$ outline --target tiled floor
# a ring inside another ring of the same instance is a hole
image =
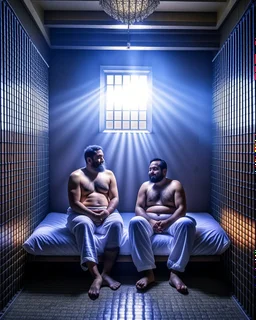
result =
[[[180,294],[168,284],[168,273],[162,265],[156,273],[157,283],[147,291],[142,293],[137,291],[134,285],[139,276],[133,269],[133,266],[119,264],[116,271],[118,280],[122,282],[122,286],[117,291],[113,291],[107,287],[102,288],[100,296],[96,301],[90,300],[87,294],[91,281],[89,274],[81,272],[77,267],[69,267],[60,269],[63,265],[59,265],[58,269],[47,266],[44,271],[36,266],[32,275],[27,281],[24,289],[4,315],[3,320],[69,320],[74,319],[117,320],[125,319],[129,320],[152,319],[196,319],[240,320],[247,319],[234,302],[227,286],[223,280],[219,279],[218,275],[210,270],[207,274],[190,270],[183,276],[189,288],[189,295]]]

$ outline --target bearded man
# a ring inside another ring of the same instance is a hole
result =
[[[170,253],[167,262],[167,266],[170,271],[169,284],[182,293],[188,293],[187,287],[179,277],[179,272],[184,272],[192,250],[195,237],[195,221],[189,217],[185,217],[186,211],[186,199],[184,189],[179,181],[166,178],[167,170],[167,166],[166,161],[156,158],[150,161],[149,170],[149,181],[144,182],[139,189],[135,209],[136,216],[131,219],[129,226],[129,238],[131,246],[131,255],[138,272],[144,271],[144,277],[137,281],[136,286],[139,290],[148,288],[149,284],[153,283],[155,280],[153,269],[156,268],[151,241],[151,237],[155,234],[171,234],[169,246]]]
[[[108,285],[111,289],[115,290],[119,288],[121,284],[110,276],[111,271],[118,254],[123,230],[123,221],[121,216],[116,209],[118,205],[119,198],[116,179],[112,171],[106,170],[103,150],[101,146],[91,145],[84,150],[84,158],[86,163],[86,167],[81,168],[71,173],[68,184],[68,193],[70,206],[67,211],[68,215],[67,226],[75,236],[80,253],[81,267],[86,271],[88,268],[94,279],[88,293],[89,297],[94,300],[99,296],[101,286],[104,284]],[[98,269],[98,257],[99,251],[98,242],[94,233],[100,234],[104,244],[104,264],[102,274]]]

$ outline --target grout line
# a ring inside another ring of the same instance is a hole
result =
[[[22,293],[23,289],[23,288],[17,292],[12,299],[3,310],[0,314],[0,320],[5,316],[7,312],[19,296]]]
[[[249,317],[248,316],[245,311],[244,311],[242,307],[239,303],[235,296],[233,295],[232,294],[232,299],[235,303],[239,310],[245,317],[245,319],[250,320],[252,319]]]

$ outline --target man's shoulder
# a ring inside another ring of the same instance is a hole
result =
[[[182,188],[182,185],[180,181],[176,180],[174,180],[168,179],[169,185],[173,188],[177,189]]]
[[[85,174],[83,170],[85,168],[80,168],[75,170],[70,174],[71,179],[72,178],[74,178],[84,176]]]
[[[148,189],[150,185],[151,185],[153,184],[149,181],[146,181],[142,183],[141,188],[147,189],[147,187]]]
[[[112,171],[108,169],[107,169],[101,173],[108,175],[109,176],[115,176],[113,172],[114,171]]]

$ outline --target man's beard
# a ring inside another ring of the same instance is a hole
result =
[[[149,181],[153,183],[156,183],[161,181],[162,179],[163,181],[164,175],[162,173],[158,176],[149,176]]]
[[[95,171],[100,172],[104,172],[106,169],[105,163],[103,163],[93,162],[92,164],[92,168],[93,167]]]

